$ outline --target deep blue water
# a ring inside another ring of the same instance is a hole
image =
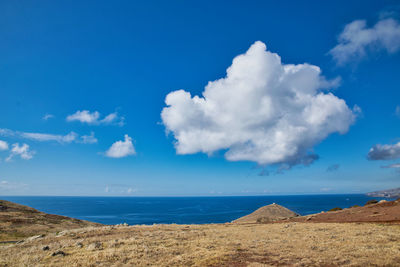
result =
[[[0,196],[0,198],[32,207],[47,213],[55,214],[107,224],[117,224],[126,222],[131,225],[136,224],[172,223],[187,224],[220,223],[228,222],[250,213],[258,208],[268,204],[277,203],[302,215],[310,214],[328,210],[335,207],[345,208],[354,205],[363,205],[372,198],[361,194],[347,195],[307,195],[273,196],[217,197],[58,197]],[[383,198],[374,198],[378,200]]]

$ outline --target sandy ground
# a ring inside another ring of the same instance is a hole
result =
[[[352,223],[291,223],[257,224],[161,225],[147,226],[109,226],[66,231],[58,235],[52,234],[18,244],[0,246],[0,266],[280,266],[284,265],[293,266],[400,266],[400,224]]]

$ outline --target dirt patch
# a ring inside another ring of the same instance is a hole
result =
[[[337,211],[333,211],[304,216],[289,219],[285,221],[300,222],[334,222],[338,223],[361,222],[369,222],[392,223],[400,223],[400,199],[395,201],[390,201],[367,205],[362,207],[357,207],[349,208]]]

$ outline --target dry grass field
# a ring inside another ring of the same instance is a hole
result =
[[[49,234],[44,237],[17,244],[0,246],[0,266],[275,266],[279,265],[300,266],[400,266],[400,224],[352,223],[314,223],[290,222],[288,223],[258,224],[227,224],[128,226],[111,226],[95,227],[71,230],[57,234]]]

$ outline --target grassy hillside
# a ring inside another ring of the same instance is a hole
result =
[[[21,205],[0,199],[0,242],[11,241],[15,241],[23,239],[30,236],[55,232],[71,229],[80,228],[90,226],[98,226],[99,224],[57,215],[47,214],[26,206]]]
[[[400,200],[377,203],[364,206],[300,217],[288,218],[284,221],[255,223],[237,223],[195,225],[105,226],[60,216],[46,214],[31,208],[4,201],[0,201],[0,229],[3,240],[16,240],[32,235],[36,235],[14,244],[3,244],[0,248],[0,266],[237,266],[356,266],[397,266],[400,261]],[[261,215],[265,217],[265,209],[261,209]],[[282,209],[278,207],[279,216]],[[272,214],[268,208],[268,215]]]

